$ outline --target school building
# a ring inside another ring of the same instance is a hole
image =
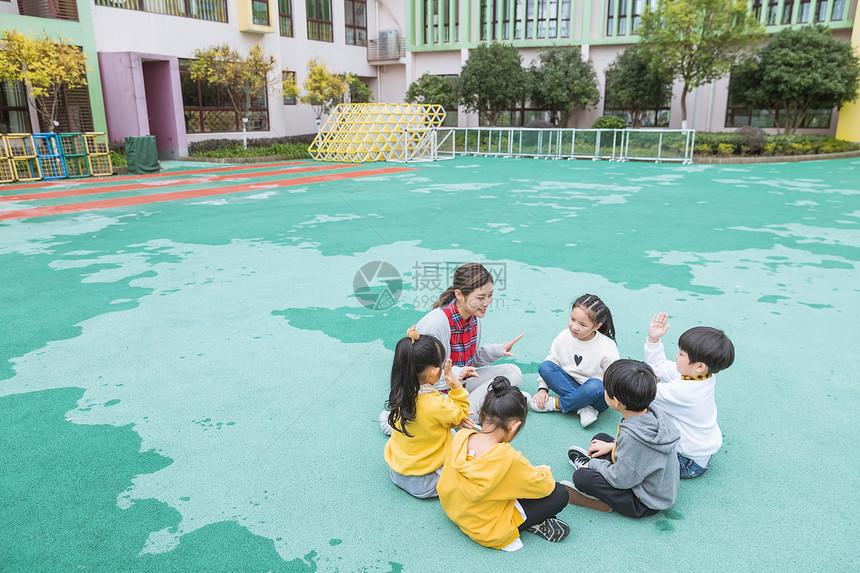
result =
[[[573,116],[570,127],[587,127],[604,113],[625,116],[626,110],[612,106],[612,98],[603,88],[604,71],[619,53],[637,40],[636,31],[646,0],[75,0],[0,0],[0,28],[64,36],[88,55],[88,86],[63,93],[59,131],[107,131],[112,142],[122,142],[126,136],[154,135],[162,158],[185,156],[190,142],[216,137],[241,138],[242,123],[224,93],[191,79],[187,69],[195,50],[226,43],[244,53],[259,42],[282,74],[293,74],[301,87],[310,59],[324,59],[331,71],[354,73],[371,88],[377,102],[401,102],[410,83],[425,73],[456,76],[476,45],[494,40],[517,46],[527,66],[543,47],[575,45],[594,63],[602,99],[596,108]],[[860,47],[860,31],[856,20],[857,0],[752,0],[750,6],[771,34],[787,26],[821,23],[830,28],[833,36]],[[733,130],[746,124],[770,129],[774,121],[770,111],[744,108],[733,102],[728,76],[687,95],[688,127],[708,131]],[[249,137],[272,137],[313,133],[318,129],[310,107],[276,93],[256,97],[247,127]],[[24,86],[5,81],[0,87],[0,132],[48,131],[28,101]],[[860,141],[860,105],[856,102],[841,110],[816,110],[799,133],[822,133]],[[645,114],[647,125],[680,128],[680,86],[676,84],[673,98]],[[504,124],[521,125],[545,117],[543,110],[519,107],[510,109]],[[450,122],[465,126],[478,126],[477,116],[450,109]]]

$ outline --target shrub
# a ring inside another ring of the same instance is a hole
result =
[[[744,126],[735,131],[740,135],[742,140],[741,151],[742,155],[753,154],[761,154],[766,140],[766,134],[762,128],[750,126]]]
[[[595,129],[622,129],[626,128],[626,124],[624,120],[616,116],[604,115],[593,122],[591,127]]]
[[[720,143],[718,146],[718,153],[721,155],[734,155],[735,146],[729,143]]]
[[[316,134],[306,134],[308,135],[290,136],[275,138],[248,138],[248,149],[254,148],[269,147],[278,144],[300,144],[309,145],[313,140]],[[215,151],[224,148],[231,148],[237,145],[241,146],[241,141],[233,139],[209,139],[190,143],[188,147],[189,155],[196,156],[200,156],[198,153]]]

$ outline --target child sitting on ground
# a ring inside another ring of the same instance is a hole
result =
[[[648,365],[639,361],[625,359],[614,362],[607,370],[604,379],[605,399],[610,408],[621,413],[622,419],[615,439],[604,433],[596,434],[587,451],[575,446],[569,447],[568,454],[571,463],[574,467],[573,482],[561,482],[567,487],[570,504],[606,512],[614,510],[628,517],[639,518],[652,515],[673,505],[677,495],[679,480],[676,463],[676,448],[679,437],[678,430],[659,410],[650,405],[656,394],[656,377]]]
[[[662,381],[657,386],[657,395],[653,404],[662,410],[677,427],[680,433],[678,456],[681,478],[695,478],[707,471],[712,456],[722,446],[722,434],[717,422],[717,410],[715,400],[715,379],[714,374],[729,367],[734,361],[734,345],[721,330],[709,327],[694,327],[680,335],[675,363],[666,359],[661,339],[669,328],[666,313],[659,313],[652,318],[645,347],[645,359]]]
[[[452,371],[450,359],[444,365],[444,378],[451,390],[446,397],[433,388],[442,371],[445,352],[442,343],[430,335],[419,335],[414,326],[407,331],[408,337],[401,339],[395,348],[391,377],[388,423],[394,431],[385,446],[384,457],[390,468],[390,477],[395,484],[417,498],[437,497],[436,487],[444,461],[453,437],[450,429],[460,424],[472,428],[475,423],[468,419],[469,411],[468,393]]]
[[[620,356],[615,342],[614,324],[608,307],[596,295],[585,294],[574,301],[568,323],[568,328],[561,332],[553,342],[548,356],[539,368],[539,389],[530,402],[530,409],[537,412],[561,411],[565,413],[574,412],[579,414],[582,427],[586,427],[597,420],[599,412],[606,410],[602,380],[606,368]],[[548,389],[552,389],[559,397],[549,396]]]
[[[448,517],[474,541],[487,547],[513,552],[522,547],[520,533],[527,530],[549,541],[561,541],[569,534],[570,526],[555,517],[567,504],[568,497],[565,488],[555,482],[549,467],[531,465],[521,453],[509,444],[522,428],[526,418],[528,395],[523,393],[503,376],[497,376],[490,384],[480,415],[481,430],[460,430],[454,438],[438,483],[438,491],[441,504]]]

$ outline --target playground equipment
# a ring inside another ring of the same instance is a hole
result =
[[[91,175],[99,177],[112,175],[113,171],[112,164],[110,158],[106,134],[98,132],[89,132],[83,134],[84,143],[87,154],[87,161],[89,170]]]
[[[37,151],[32,134],[9,134],[5,136],[5,140],[10,156],[14,180],[21,181],[36,181],[42,179],[42,172],[37,157]]]
[[[381,161],[437,161],[436,131],[444,119],[446,111],[439,105],[407,104],[364,104],[339,104],[331,114],[309,147],[309,151],[316,160],[358,163]]]
[[[37,153],[37,160],[42,173],[42,178],[48,180],[63,179],[67,177],[67,173],[66,164],[63,156],[59,138],[55,133],[38,133],[33,135],[33,139]]]
[[[5,137],[0,136],[0,183],[8,183],[14,181],[14,175],[10,152],[7,145]]]
[[[60,145],[67,169],[67,176],[70,178],[77,178],[86,177],[90,175],[89,167],[87,159],[87,153],[82,133],[60,133],[59,136]]]

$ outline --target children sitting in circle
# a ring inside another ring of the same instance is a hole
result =
[[[444,460],[452,439],[451,428],[461,425],[472,428],[475,424],[468,418],[469,410],[468,393],[452,371],[450,358],[446,362],[442,343],[432,336],[420,336],[414,326],[407,331],[407,336],[396,344],[391,374],[391,386],[388,404],[390,409],[388,422],[394,430],[385,447],[384,457],[390,469],[390,477],[397,486],[418,498],[436,497],[436,487]],[[444,378],[450,389],[447,396],[441,394],[433,387],[443,371],[444,361]]]
[[[513,552],[523,546],[520,536],[521,531],[529,531],[549,541],[561,541],[570,533],[570,527],[556,516],[567,504],[568,496],[564,487],[555,481],[548,466],[532,466],[526,458],[509,444],[524,426],[528,410],[527,396],[502,376],[497,376],[489,385],[485,401],[480,411],[480,432],[474,429],[460,430],[454,438],[437,486],[441,505],[448,517],[471,539],[484,546]]]
[[[605,399],[609,407],[623,415],[615,438],[601,432],[594,436],[587,451],[577,446],[568,449],[569,462],[574,466],[573,483],[563,482],[568,490],[570,504],[606,512],[614,510],[623,515],[635,518],[650,516],[673,505],[677,496],[679,477],[676,467],[676,446],[679,439],[678,430],[661,411],[651,405],[657,391],[657,379],[651,368],[643,362],[625,359],[614,362],[607,370],[604,379]]]
[[[720,330],[709,327],[694,327],[680,335],[675,363],[666,359],[661,339],[668,329],[667,314],[663,312],[653,317],[648,329],[648,335],[645,345],[645,360],[661,380],[653,404],[663,410],[679,431],[678,457],[681,478],[696,478],[708,469],[711,458],[722,446],[722,434],[717,422],[717,411],[714,394],[716,384],[714,374],[731,366],[734,359],[734,348],[728,337]]]
[[[680,479],[702,476],[722,443],[714,395],[715,374],[734,363],[734,345],[720,329],[695,326],[680,335],[675,363],[666,358],[661,340],[669,328],[666,312],[654,315],[648,329],[644,362],[619,358],[612,314],[598,295],[586,294],[574,300],[566,329],[553,340],[548,357],[538,368],[539,391],[532,397],[520,390],[521,372],[514,364],[493,364],[499,357],[512,356],[511,348],[523,335],[503,344],[481,345],[481,321],[492,298],[492,278],[483,266],[473,263],[458,267],[453,282],[429,313],[395,347],[387,412],[380,414],[381,429],[390,435],[384,454],[392,482],[418,499],[438,496],[446,516],[477,544],[511,552],[523,547],[519,534],[526,530],[552,542],[566,539],[571,528],[557,516],[567,504],[638,518],[653,515],[675,504]],[[548,466],[533,466],[510,443],[523,428],[528,412],[577,412],[583,427],[590,426],[607,407],[620,413],[622,418],[615,436],[598,432],[587,447],[569,446],[568,459],[575,469],[571,482],[556,482]],[[480,427],[472,420],[477,410]]]
[[[609,365],[620,358],[615,341],[615,330],[610,310],[597,295],[585,294],[574,301],[568,321],[568,328],[561,332],[553,342],[548,356],[539,368],[539,389],[529,404],[532,410],[538,412],[560,411],[565,412],[575,412],[579,414],[582,427],[586,427],[596,421],[599,413],[607,408],[604,398],[602,378]],[[553,390],[558,396],[549,396],[548,389]]]

